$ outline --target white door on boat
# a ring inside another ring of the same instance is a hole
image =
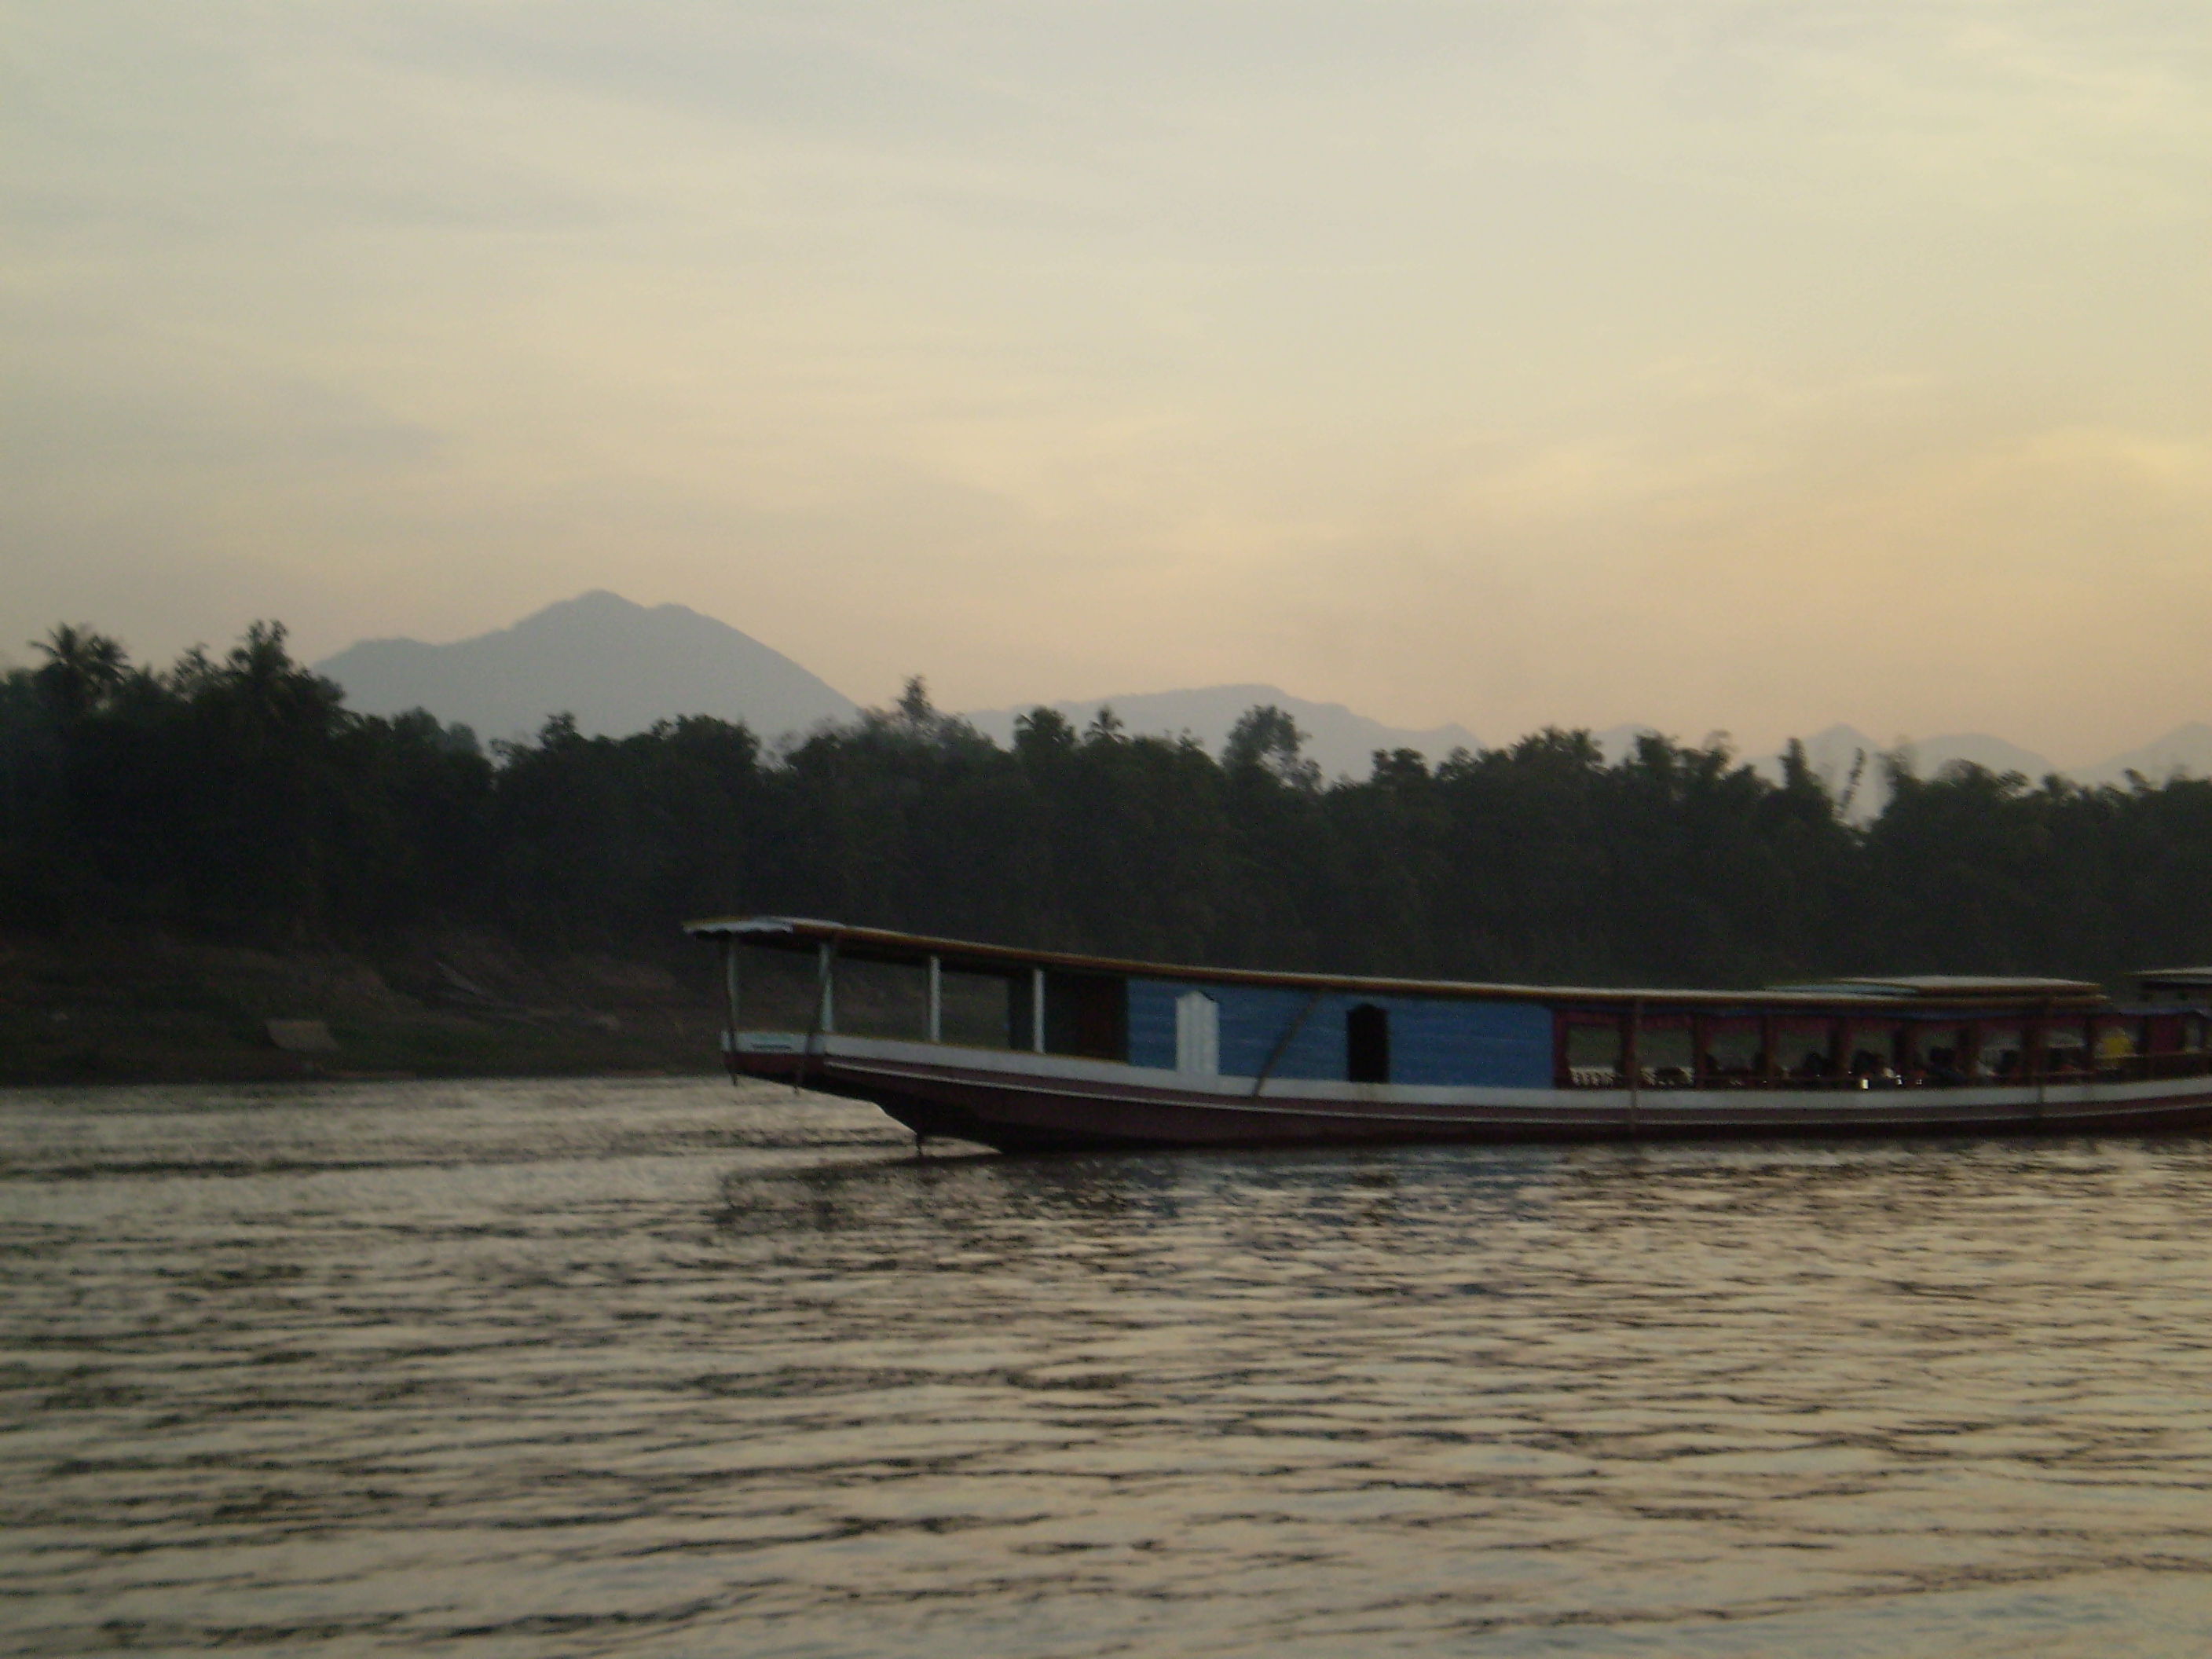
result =
[[[1194,991],[1182,995],[1176,1001],[1176,1068],[1180,1073],[1213,1076],[1219,1073],[1218,1009],[1215,1001],[1205,994]]]

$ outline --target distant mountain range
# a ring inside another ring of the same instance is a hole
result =
[[[735,629],[678,605],[643,607],[611,592],[597,591],[548,607],[506,629],[443,646],[401,638],[362,641],[314,665],[345,690],[348,704],[361,713],[387,714],[420,707],[489,738],[532,736],[552,713],[570,712],[586,735],[626,735],[679,714],[703,714],[744,722],[769,740],[854,718],[858,705],[788,658]],[[1365,776],[1375,749],[1411,748],[1439,760],[1455,746],[1477,747],[1475,736],[1457,725],[1417,732],[1389,726],[1336,704],[1310,702],[1269,685],[1250,684],[1052,704],[1080,726],[1109,704],[1131,733],[1192,734],[1218,754],[1236,720],[1255,703],[1272,703],[1286,710],[1310,736],[1305,752],[1328,773]],[[968,714],[980,731],[1006,744],[1022,707]]]
[[[735,629],[678,605],[644,607],[600,590],[551,605],[506,629],[444,646],[398,638],[362,641],[314,666],[344,689],[349,706],[364,714],[392,714],[419,707],[489,738],[534,735],[551,713],[569,712],[586,735],[626,735],[682,714],[702,714],[744,722],[769,740],[855,717],[858,705],[795,662]],[[1375,750],[1411,749],[1439,761],[1455,747],[1479,748],[1475,734],[1456,724],[1418,730],[1389,726],[1336,703],[1310,702],[1268,684],[1247,684],[1049,703],[1079,726],[1109,706],[1131,733],[1190,734],[1218,755],[1237,719],[1256,703],[1283,708],[1309,735],[1305,751],[1329,775],[1366,776]],[[2122,783],[2131,770],[2157,783],[2179,772],[2212,777],[2212,723],[2183,724],[2147,745],[2063,774],[2087,784]],[[1862,819],[1879,811],[1888,790],[1878,756],[1892,746],[1840,724],[1804,739],[1809,763],[1840,799],[1859,756],[1865,757],[1850,811]],[[1987,734],[1959,733],[1909,743],[1916,772],[1928,777],[1954,761],[2039,778],[2061,769],[2040,755]],[[967,714],[981,732],[1005,744],[1026,704]],[[1629,724],[1595,734],[1608,761],[1626,754],[1648,727]],[[1778,757],[1754,763],[1767,776],[1780,776]]]
[[[2195,777],[2212,777],[2212,725],[2199,721],[2184,724],[2149,744],[2107,760],[2094,769],[2078,770],[2072,775],[2088,783],[2119,783],[2132,770],[2153,781],[2162,781],[2179,771]]]
[[[1310,702],[1266,684],[1250,684],[1054,702],[1049,706],[1079,726],[1089,725],[1103,708],[1109,708],[1130,732],[1194,737],[1218,755],[1238,718],[1255,705],[1271,704],[1285,711],[1308,736],[1303,752],[1320,765],[1325,775],[1366,776],[1376,750],[1413,749],[1437,762],[1459,746],[1472,750],[1480,747],[1474,733],[1456,724],[1421,730],[1391,727],[1338,704]],[[1010,744],[1015,719],[1036,705],[973,712],[964,716],[981,731],[1002,744]]]
[[[401,638],[362,641],[314,666],[344,689],[349,704],[362,713],[389,714],[422,707],[446,721],[465,723],[486,739],[533,735],[552,713],[570,712],[585,735],[627,735],[680,714],[702,714],[746,723],[768,738],[854,716],[858,706],[799,665],[733,628],[680,605],[643,606],[599,590],[548,607],[506,629],[443,646]]]
[[[1808,763],[1840,801],[1849,793],[1848,810],[1854,817],[1869,818],[1879,814],[1889,797],[1887,776],[1881,758],[1882,752],[1899,745],[1875,741],[1855,727],[1837,724],[1804,740]],[[1901,745],[1916,775],[1930,778],[1954,762],[1976,765],[1997,773],[2016,772],[2035,781],[2061,769],[2045,757],[1992,736],[1969,733],[1943,735]],[[1778,781],[1781,767],[1778,756],[1760,763],[1760,769]],[[1853,769],[1859,771],[1855,789],[1851,782]]]
[[[1917,776],[1932,777],[1954,763],[1973,764],[1997,773],[2016,772],[2036,782],[2053,773],[2089,785],[2124,785],[2130,771],[2159,783],[2177,774],[2212,777],[2212,726],[2197,721],[2179,726],[2148,744],[2087,767],[2063,769],[2039,753],[1987,734],[1956,733],[1905,742],[1901,746]],[[1850,775],[1860,755],[1866,758],[1849,806],[1853,817],[1878,816],[1890,793],[1880,754],[1899,744],[1879,743],[1850,725],[1837,725],[1804,740],[1809,763],[1839,800],[1850,787]],[[1781,770],[1778,757],[1758,763],[1762,772],[1778,779]]]

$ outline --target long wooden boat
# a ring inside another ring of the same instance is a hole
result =
[[[2148,971],[2125,1003],[2080,980],[1947,976],[1856,978],[1755,991],[1636,990],[1435,981],[1209,969],[1000,947],[797,918],[762,917],[693,921],[687,931],[720,947],[726,998],[724,1051],[732,1077],[775,1079],[874,1103],[921,1137],[955,1137],[1011,1150],[1436,1140],[1582,1140],[1798,1133],[2150,1129],[2212,1124],[2212,968]]]

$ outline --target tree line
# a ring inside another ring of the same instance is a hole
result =
[[[1892,793],[1877,818],[1852,823],[1793,742],[1774,782],[1728,751],[1651,736],[1609,764],[1587,732],[1551,730],[1433,764],[1411,750],[1377,754],[1367,779],[1323,779],[1282,710],[1249,710],[1218,757],[1193,739],[1130,735],[1108,711],[1080,730],[1046,708],[1022,718],[1008,749],[933,708],[918,678],[896,705],[773,749],[742,725],[689,715],[625,738],[590,738],[558,715],[530,740],[489,744],[421,711],[386,719],[348,711],[339,689],[291,658],[281,625],[260,623],[224,655],[194,649],[165,669],[132,664],[116,642],[86,628],[59,627],[0,683],[0,927],[28,933],[153,928],[193,939],[373,949],[459,927],[497,928],[526,946],[682,960],[681,919],[744,912],[799,914],[1005,943],[1225,964],[1553,982],[1745,985],[1854,972],[2032,972],[2118,980],[2133,968],[2212,959],[2212,782],[2185,778],[2098,787],[1956,765],[1924,780],[1891,758]]]

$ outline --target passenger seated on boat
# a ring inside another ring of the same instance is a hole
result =
[[[1927,1080],[1938,1085],[1949,1086],[1960,1085],[1966,1080],[1958,1066],[1956,1051],[1948,1046],[1930,1048],[1926,1057]]]
[[[1891,1086],[1901,1084],[1903,1080],[1892,1066],[1887,1056],[1869,1049],[1858,1049],[1852,1054],[1850,1066],[1850,1076],[1876,1086]]]
[[[1651,1086],[1686,1086],[1692,1081],[1688,1068],[1676,1064],[1647,1068],[1645,1074],[1647,1081]]]
[[[2116,1024],[2106,1024],[2099,1033],[2095,1047],[2096,1066],[2099,1072],[2106,1076],[2124,1076],[2136,1055],[2136,1042],[2129,1030]]]
[[[2091,1052],[2087,1044],[2085,1034],[2080,1027],[2063,1026],[2051,1029],[2046,1035],[2043,1049],[2043,1071],[2050,1076],[2071,1079],[2092,1076]]]
[[[1829,1055],[1819,1050],[1814,1050],[1807,1053],[1792,1075],[1799,1080],[1817,1080],[1833,1074],[1834,1065]]]
[[[1699,1076],[1710,1085],[1733,1088],[1747,1086],[1761,1074],[1762,1060],[1759,1052],[1759,1031],[1758,1020],[1735,1015],[1707,1020],[1705,1030]]]

